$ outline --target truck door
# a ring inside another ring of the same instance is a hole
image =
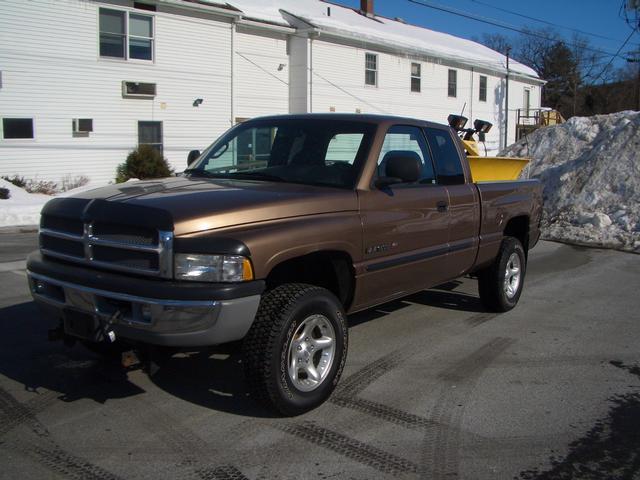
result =
[[[422,164],[422,174],[419,182],[395,184],[382,188],[374,188],[359,195],[363,227],[364,262],[360,270],[362,274],[357,301],[361,300],[362,306],[368,305],[367,299],[390,299],[438,284],[450,276],[445,268],[448,245],[448,192],[444,186],[437,184],[433,162],[423,133],[418,126],[394,125],[387,131],[378,161],[377,176],[385,176],[386,163],[393,155],[416,156]]]
[[[424,129],[435,165],[438,183],[447,189],[449,201],[449,234],[448,238],[449,250],[449,256],[446,268],[450,273],[452,278],[458,277],[467,272],[474,265],[477,251],[480,220],[479,197],[477,193],[477,188],[466,180],[461,160],[462,153],[457,149],[450,130],[428,127]]]

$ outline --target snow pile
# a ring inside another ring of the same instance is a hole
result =
[[[10,198],[0,200],[0,227],[34,225],[39,224],[40,212],[45,203],[49,200],[55,197],[64,197],[103,186],[105,184],[99,183],[91,182],[83,186],[53,196],[29,193],[24,190],[5,180],[0,178],[0,188],[8,189],[10,194]]]
[[[508,148],[502,155],[533,158],[528,170],[530,178],[540,178],[544,187],[544,203],[543,234],[545,238],[573,243],[616,248],[640,253],[640,112],[625,111],[613,114],[590,117],[574,117],[564,124],[540,129]]]

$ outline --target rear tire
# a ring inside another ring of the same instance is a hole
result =
[[[488,310],[496,312],[506,312],[515,307],[520,297],[523,287],[526,269],[526,258],[524,250],[519,240],[513,237],[504,237],[497,256],[492,265],[478,273],[478,286],[481,301]]]
[[[324,288],[303,284],[284,284],[264,294],[253,324],[243,342],[243,359],[246,378],[251,396],[260,402],[286,416],[296,416],[321,405],[330,395],[339,381],[346,359],[348,343],[346,316],[340,303],[334,295]]]

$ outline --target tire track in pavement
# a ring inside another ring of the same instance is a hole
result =
[[[67,478],[82,480],[117,480],[121,478],[102,468],[84,459],[64,450],[51,436],[47,428],[37,418],[35,413],[25,405],[19,402],[8,392],[0,387],[0,420],[3,426],[9,423],[13,416],[21,418],[19,423],[12,422],[12,429],[19,424],[26,424],[35,438],[31,440],[18,439],[6,443],[6,448],[24,456],[31,458],[49,471],[59,474]],[[7,433],[9,429],[2,432]]]
[[[45,410],[60,398],[60,394],[53,391],[47,391],[23,403],[18,402],[12,395],[0,387],[0,438],[21,425],[26,424],[39,440],[47,443],[44,447],[35,442],[30,442],[19,439],[11,442],[13,447],[50,470],[66,477],[81,479],[114,480],[120,478],[64,450],[52,439],[47,428],[37,418],[37,414]],[[206,449],[206,442],[167,413],[155,409],[152,415],[148,415],[142,422],[145,427],[151,427],[151,431],[157,434],[159,440],[173,451],[178,452],[181,459],[176,466],[188,470],[181,472],[180,477],[210,480],[247,480],[233,465],[211,466],[201,460],[211,455],[210,451]]]
[[[337,397],[331,401],[334,404],[341,407],[348,408],[408,429],[426,429],[436,426],[435,422],[425,417],[420,416],[392,407],[376,402],[356,397],[354,398]]]
[[[341,382],[336,389],[334,393],[334,397],[345,398],[353,398],[378,379],[404,362],[411,356],[411,349],[406,347],[391,352],[370,363]]]
[[[212,465],[209,459],[218,457],[220,452],[212,448],[210,444],[172,414],[156,404],[150,403],[144,415],[140,416],[136,409],[133,413],[138,424],[157,437],[160,442],[178,454],[179,460],[175,465],[179,470],[178,476],[182,479],[223,480],[243,480],[247,478],[232,464],[221,465],[217,464]],[[235,427],[234,433],[229,433],[226,438],[227,446],[239,435],[245,434],[246,430],[242,425],[252,420],[246,420]],[[235,457],[234,461],[241,462],[250,454],[246,453]]]
[[[286,433],[295,436],[373,468],[380,472],[393,475],[416,473],[420,470],[418,465],[401,457],[394,455],[374,447],[337,432],[318,426],[311,422],[305,422],[296,424],[285,424],[277,427]]]
[[[434,428],[428,429],[424,437],[422,445],[422,453],[421,472],[423,479],[438,480],[457,478],[460,458],[461,426],[468,400],[484,370],[497,358],[514,343],[515,339],[497,337],[484,344],[467,356],[443,371],[438,377],[444,382],[443,390],[430,415],[429,419],[433,422]]]
[[[47,390],[45,393],[40,394],[24,403],[18,402],[7,392],[0,387],[0,437],[7,434],[15,428],[24,423],[33,420],[38,413],[44,411],[58,400],[60,395],[56,392]]]
[[[204,480],[248,480],[248,478],[240,471],[232,465],[224,465],[215,468],[206,470],[198,471],[199,476]]]

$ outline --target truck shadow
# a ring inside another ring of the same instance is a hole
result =
[[[349,325],[352,327],[390,314],[412,305],[417,304],[429,307],[468,312],[473,313],[483,313],[488,312],[483,306],[478,296],[462,292],[454,291],[464,283],[462,281],[454,280],[428,290],[424,290],[419,292],[349,316]]]
[[[57,399],[66,402],[72,402],[79,399],[91,399],[99,403],[103,403],[110,399],[124,398],[144,393],[143,389],[127,380],[126,371],[117,365],[104,360],[77,345],[72,348],[67,347],[61,342],[48,342],[47,331],[57,325],[57,320],[44,318],[33,302],[25,302],[0,309],[0,374],[22,384],[26,391],[41,393],[43,389],[52,392],[58,392]]]
[[[27,391],[38,392],[42,390],[60,393],[53,398],[67,403],[82,399],[90,399],[99,403],[144,394],[145,390],[129,379],[131,373],[122,367],[116,359],[108,360],[87,350],[80,343],[70,348],[59,342],[48,342],[47,331],[57,326],[57,320],[44,318],[33,302],[24,302],[0,309],[0,374],[22,384]],[[250,398],[244,378],[239,343],[207,350],[178,353],[160,364],[160,368],[152,368],[150,378],[153,384],[167,392],[186,401],[224,412],[253,417],[272,417],[271,413],[258,405]],[[417,304],[433,307],[473,312],[485,311],[476,297],[455,290],[462,282],[451,282],[431,290],[425,291],[349,316],[350,327],[392,314],[409,306]]]

